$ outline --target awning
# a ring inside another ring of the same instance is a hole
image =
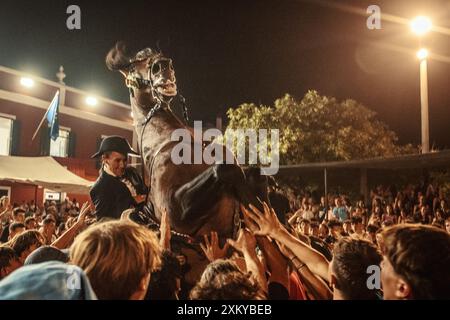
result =
[[[87,194],[90,187],[93,183],[76,175],[62,166],[55,160],[51,157],[27,157],[5,156],[0,156],[0,180],[4,180],[12,182],[26,183],[40,186],[58,192],[63,192],[79,194]]]

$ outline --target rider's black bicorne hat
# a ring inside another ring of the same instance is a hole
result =
[[[135,150],[133,150],[129,144],[126,139],[120,136],[108,136],[102,140],[99,150],[93,155],[92,154],[91,158],[95,158],[100,156],[104,153],[106,152],[113,151],[120,153],[126,156],[130,153],[130,154],[134,154],[139,155]]]

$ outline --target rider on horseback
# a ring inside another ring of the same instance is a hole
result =
[[[102,141],[99,151],[92,156],[92,158],[102,157],[102,166],[100,175],[90,192],[91,198],[95,206],[95,212],[98,220],[105,218],[110,218],[119,219],[124,210],[141,206],[144,202],[148,190],[136,169],[132,167],[127,167],[127,158],[128,154],[137,154],[123,137],[117,136],[109,136]]]

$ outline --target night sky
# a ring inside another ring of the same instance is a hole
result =
[[[179,89],[186,98],[194,119],[212,121],[218,115],[224,116],[227,109],[245,102],[272,104],[275,99],[288,92],[301,98],[309,88],[342,99],[351,98],[361,102],[375,111],[399,135],[401,143],[420,144],[419,62],[415,55],[420,43],[406,25],[382,21],[382,30],[367,30],[366,16],[336,9],[317,1],[249,1],[212,1],[73,1],[53,0],[17,1],[2,0],[0,6],[0,64],[53,80],[60,64],[65,67],[67,85],[94,92],[128,104],[128,93],[119,74],[107,70],[104,61],[105,55],[117,40],[124,40],[133,50],[149,46],[160,49],[174,60]],[[423,43],[431,52],[439,54],[439,59],[430,59],[428,66],[430,122],[430,145],[450,149],[450,35],[433,32],[425,36]],[[382,12],[408,19],[420,14],[426,14],[432,18],[434,25],[450,29],[450,0],[406,0],[362,1],[329,1],[365,10],[369,4],[379,4]],[[81,7],[81,30],[68,30],[66,26],[66,9],[72,3]]]

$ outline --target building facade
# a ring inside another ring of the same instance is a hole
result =
[[[62,165],[82,178],[93,181],[98,177],[99,167],[98,161],[90,158],[97,150],[103,137],[110,135],[119,135],[125,137],[136,149],[137,141],[133,127],[130,106],[102,97],[93,97],[87,92],[70,87],[62,83],[62,76],[59,83],[36,77],[31,77],[23,72],[0,66],[0,155],[23,156],[27,157],[46,156],[51,156]],[[89,200],[89,195],[59,194],[36,186],[9,182],[0,180],[0,195],[9,195],[12,203],[20,204],[34,199],[40,205],[47,199],[62,200],[67,196],[71,199],[76,198],[78,202]],[[49,129],[46,121],[32,141],[32,137],[45,114],[55,94],[59,90],[60,92],[59,123],[59,137],[54,141],[49,138]]]

